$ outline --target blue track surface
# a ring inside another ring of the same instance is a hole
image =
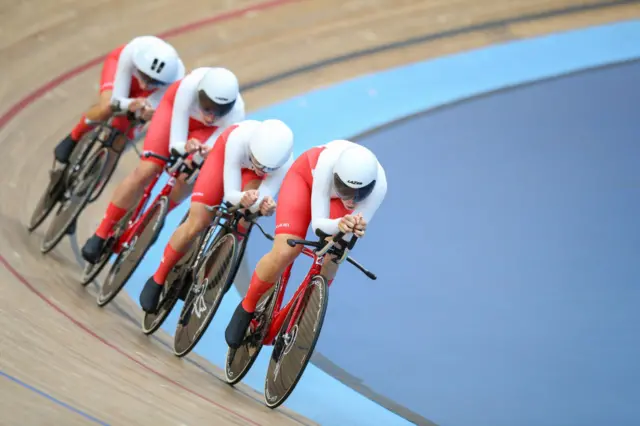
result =
[[[440,424],[502,426],[640,424],[640,338],[634,325],[640,323],[640,263],[637,256],[640,245],[640,147],[635,104],[640,97],[640,62],[584,73],[488,96],[414,118],[358,139],[384,159],[390,180],[407,188],[391,192],[375,221],[396,226],[376,227],[356,254],[378,268],[384,278],[382,290],[352,270],[341,271],[342,287],[332,290],[331,309],[318,350],[374,390]],[[410,200],[412,207],[403,214],[417,218],[399,221],[397,207]],[[361,293],[367,293],[364,303],[354,303]],[[397,249],[379,250],[391,242]]]
[[[602,220],[629,220],[629,216],[617,217],[594,201],[601,195],[602,204],[634,209],[638,204],[622,204],[628,191],[608,192],[612,185],[637,185],[627,163],[619,168],[602,140],[615,139],[617,149],[624,149],[628,160],[635,153],[629,131],[622,137],[613,113],[609,115],[609,127],[596,129],[601,110],[589,110],[593,87],[584,83],[551,104],[584,113],[584,118],[537,110],[536,102],[550,101],[540,96],[522,104],[507,118],[485,106],[470,116],[444,116],[438,136],[436,123],[408,141],[396,135],[383,143],[374,141],[390,177],[390,195],[384,209],[395,207],[405,196],[402,160],[424,160],[424,189],[420,191],[425,218],[417,222],[426,238],[413,246],[414,251],[394,260],[393,268],[376,268],[380,278],[374,285],[344,270],[335,284],[326,327],[318,348],[348,371],[365,379],[436,422],[447,424],[520,424],[519,411],[533,424],[602,424],[596,414],[615,412],[618,425],[636,417],[623,396],[638,390],[618,380],[619,370],[602,368],[628,359],[614,347],[638,349],[630,334],[609,335],[612,326],[629,327],[629,310],[613,308],[638,296],[630,285],[606,295],[596,289],[613,263],[596,253],[621,253],[617,238],[626,227],[602,228]],[[634,21],[501,45],[370,75],[297,97],[257,112],[251,118],[279,117],[291,124],[297,137],[297,153],[332,139],[348,137],[411,114],[482,93],[591,67],[640,57],[640,23]],[[325,425],[400,425],[408,422],[374,404],[315,367],[310,367],[286,405]],[[397,348],[401,354],[434,349],[424,367],[433,369],[438,380],[425,381],[411,371],[399,370],[384,349],[396,330],[384,332],[378,349],[356,363],[358,350],[371,345],[371,339],[360,338],[346,322],[345,311],[375,322],[381,314],[393,319],[408,308],[413,312],[432,316],[415,324],[411,331],[432,341],[427,348],[422,341]],[[240,296],[232,290],[196,351],[221,366],[226,351],[222,332]],[[166,230],[126,287],[135,301],[145,280],[155,268],[165,242],[187,207],[183,206],[171,215]],[[620,384],[622,395],[594,403],[579,373],[580,369],[601,368],[595,375]],[[362,244],[356,254],[365,264],[386,265],[372,249],[374,242],[383,240],[395,222],[386,209],[371,230],[369,248]],[[409,296],[411,276],[398,279],[396,271],[429,261],[422,284],[428,300]],[[554,378],[561,398],[572,388],[585,391],[565,402],[549,388],[528,386],[541,372]],[[580,251],[566,254],[566,242],[585,233],[584,244],[606,238],[601,252]],[[577,143],[560,145],[549,123],[561,130],[566,120],[575,120]],[[244,382],[262,390],[268,351],[264,352]],[[355,304],[349,294],[364,284],[373,294],[367,305]],[[251,266],[268,246],[258,238],[253,238],[247,255]],[[584,262],[599,263],[608,262],[594,278],[586,272],[572,276]],[[475,274],[491,291],[491,297],[472,281],[457,279],[462,272]],[[566,333],[579,330],[583,333],[572,353],[567,351]],[[635,271],[615,271],[607,276],[608,282],[621,283]],[[532,348],[541,346],[543,370],[526,368],[534,363]],[[573,278],[561,288],[548,281],[535,287],[527,277],[539,280]],[[575,159],[581,173],[574,175],[566,163],[576,149],[585,150]],[[555,184],[553,177],[570,179],[551,191],[539,191],[542,184]],[[584,401],[582,423],[574,421],[576,401]],[[601,162],[620,174],[606,181]],[[386,311],[373,312],[382,295],[387,299]],[[575,358],[593,345],[596,358]],[[514,256],[527,256],[526,269],[513,262]],[[573,195],[574,188],[588,185],[592,192]],[[497,221],[496,211],[521,222]],[[531,401],[548,404],[536,412],[529,408]],[[556,272],[538,270],[551,259]],[[541,137],[521,147],[530,133]],[[491,126],[505,133],[493,140]],[[590,308],[585,311],[566,309],[573,304]],[[164,326],[172,333],[176,314]],[[598,315],[613,316],[609,322],[597,321]],[[494,100],[493,108],[512,108]],[[579,96],[580,104],[570,103],[571,96]],[[537,142],[545,155],[536,157]],[[555,331],[549,336],[536,327]],[[513,321],[505,332],[503,321]],[[518,117],[520,126],[509,126]],[[482,316],[470,316],[477,308]],[[441,149],[428,154],[423,149]],[[314,121],[309,117],[330,117]],[[523,376],[512,377],[515,370]]]

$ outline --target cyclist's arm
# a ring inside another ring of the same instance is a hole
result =
[[[269,196],[275,199],[280,189],[285,176],[292,165],[294,161],[293,154],[292,154],[284,165],[277,170],[267,176],[261,183],[258,189],[259,193],[259,197],[257,201],[249,210],[253,213],[259,210],[260,205],[265,197]]]
[[[170,128],[170,137],[169,142],[170,150],[174,149],[183,154],[185,153],[185,146],[188,136],[190,113],[190,108],[195,95],[195,89],[198,82],[188,76],[180,83],[177,90],[173,105]]]
[[[385,170],[378,164],[378,178],[375,186],[371,194],[362,202],[357,205],[354,213],[361,213],[364,220],[369,224],[385,197],[387,190],[387,184]]]
[[[111,101],[119,101],[121,110],[126,110],[134,99],[128,97],[129,96],[134,68],[133,59],[133,54],[135,50],[136,41],[135,39],[125,46],[122,51],[118,60],[117,68],[112,92]]]
[[[164,87],[157,90],[147,97],[147,100],[151,106],[154,110],[158,108],[160,102],[166,91],[166,87],[165,89]]]
[[[227,143],[225,149],[225,154],[223,175],[224,195],[224,199],[234,205],[239,204],[243,196],[242,185],[242,159],[245,149],[245,145],[243,142],[244,133],[242,128],[238,127],[231,132],[228,136]]]
[[[332,172],[335,154],[329,150],[325,150],[319,157],[314,173],[312,188],[311,203],[312,228],[314,232],[318,229],[327,234],[333,235],[340,231],[338,225],[341,219],[330,219],[330,213],[331,191],[333,175]]]

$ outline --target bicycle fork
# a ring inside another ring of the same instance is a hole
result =
[[[289,338],[301,312],[302,304],[307,291],[312,277],[320,272],[323,262],[323,257],[318,257],[315,262],[314,265],[307,274],[303,282],[304,284],[297,290],[288,304],[284,308],[280,309],[275,313],[268,333],[264,341],[265,345],[273,344],[291,308],[295,309],[288,324],[287,328],[282,335],[285,339]],[[293,264],[292,262],[285,270],[281,278],[281,287],[277,296],[276,307],[281,306],[282,302]]]

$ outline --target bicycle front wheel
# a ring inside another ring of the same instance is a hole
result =
[[[217,240],[206,253],[195,275],[194,281],[190,288],[180,315],[174,338],[174,354],[179,357],[187,355],[197,344],[206,331],[222,300],[227,288],[237,257],[237,238],[233,233],[222,230],[215,236]]]
[[[300,309],[295,318],[294,315],[296,302],[293,304],[285,319],[279,332],[274,341],[274,348],[269,364],[265,382],[264,396],[266,405],[272,409],[281,405],[292,392],[305,371],[321,332],[328,304],[328,287],[325,277],[318,275],[312,277],[306,289],[298,297],[302,297]]]

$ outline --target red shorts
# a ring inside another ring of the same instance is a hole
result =
[[[322,147],[314,147],[298,157],[285,176],[279,192],[276,210],[276,235],[281,234],[293,235],[301,239],[305,239],[311,220],[311,200],[313,180],[312,170],[315,169],[320,153],[326,148]],[[330,202],[330,219],[339,218],[351,213],[352,210],[347,209],[339,198],[332,198]]]
[[[227,142],[229,135],[238,125],[232,125],[224,131],[216,141],[214,147],[208,155],[201,169],[194,186],[192,197],[192,202],[202,203],[209,206],[219,205],[222,201],[224,196],[224,162]],[[252,169],[241,169],[242,177],[242,189],[250,182],[256,180],[263,180],[265,176],[261,177],[256,174]]]
[[[107,90],[113,90],[118,63],[121,53],[125,46],[124,44],[109,53],[104,61],[101,76],[99,92],[102,93]],[[146,98],[158,89],[148,90],[142,90],[137,79],[132,76],[129,94],[129,98]],[[114,127],[124,132],[127,128],[130,122],[124,117],[116,117],[113,122]],[[132,139],[134,130],[132,129],[127,136]]]
[[[181,80],[171,84],[162,98],[150,124],[147,134],[144,141],[143,152],[150,152],[167,157],[170,155],[169,148],[171,126],[174,100],[181,81]],[[218,126],[207,126],[199,121],[189,118],[188,133],[187,139],[196,139],[203,143],[217,130]],[[143,160],[152,162],[164,166],[165,162],[159,159],[153,157],[143,158]]]

